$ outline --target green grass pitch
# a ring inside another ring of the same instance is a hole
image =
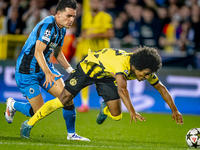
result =
[[[132,124],[129,123],[130,119],[129,113],[123,113],[123,118],[119,121],[113,121],[110,117],[101,125],[96,124],[96,117],[99,111],[97,110],[91,110],[86,113],[77,113],[76,130],[78,134],[89,138],[91,142],[74,141],[70,141],[66,140],[67,133],[64,121],[62,117],[62,109],[57,110],[36,124],[32,130],[30,139],[24,139],[20,138],[20,127],[22,122],[29,118],[17,112],[14,118],[14,122],[12,124],[8,124],[5,119],[3,115],[6,105],[1,103],[0,106],[0,150],[99,150],[103,149],[110,150],[116,150],[143,149],[147,150],[148,149],[154,150],[158,149],[165,150],[173,150],[190,149],[187,145],[185,139],[186,133],[192,128],[196,127],[200,127],[200,116],[195,116],[183,115],[184,121],[184,125],[177,125],[175,121],[174,123],[171,118],[171,114],[154,114],[140,113],[146,118],[146,122],[132,122]]]

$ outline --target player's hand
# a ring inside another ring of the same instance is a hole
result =
[[[172,112],[172,117],[173,121],[176,120],[177,124],[183,124],[183,119],[182,114],[178,111],[174,111],[176,112]]]
[[[62,75],[57,75],[52,73],[48,73],[47,75],[46,73],[46,79],[43,85],[43,87],[44,85],[47,89],[49,82],[51,87],[52,85],[53,82],[55,82],[53,83],[57,85],[57,82],[55,80],[56,77],[60,77]]]
[[[139,113],[135,112],[136,113],[130,113],[131,118],[130,122],[131,124],[134,119],[135,121],[136,123],[137,121],[137,119],[141,121],[145,121],[146,118],[141,116]]]

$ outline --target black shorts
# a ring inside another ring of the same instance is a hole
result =
[[[115,100],[120,98],[118,94],[116,82],[115,78],[110,78],[96,79],[88,77],[83,71],[79,65],[77,67],[65,82],[65,89],[69,91],[72,95],[76,96],[83,88],[89,85],[94,84],[96,85],[96,88],[99,96],[101,96],[104,100],[105,102],[111,100]]]

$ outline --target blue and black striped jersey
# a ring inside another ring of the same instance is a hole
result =
[[[64,28],[60,29],[55,20],[54,16],[48,16],[37,24],[29,36],[24,46],[23,47],[21,52],[17,60],[16,67],[16,71],[20,73],[27,74],[32,74],[42,71],[38,64],[36,59],[34,56],[35,51],[36,41],[39,40],[45,43],[47,46],[43,53],[45,58],[48,65],[50,65],[49,60],[50,55],[56,47],[57,46],[62,46],[63,44],[64,37],[66,33],[66,29]]]

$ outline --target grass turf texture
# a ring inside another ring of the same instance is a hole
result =
[[[132,124],[129,123],[130,119],[129,113],[123,113],[123,119],[119,121],[113,121],[110,117],[101,125],[96,124],[96,117],[99,111],[100,110],[91,110],[87,113],[77,113],[76,130],[79,135],[89,138],[92,142],[74,141],[70,141],[66,140],[67,133],[63,117],[62,116],[62,109],[57,110],[39,122],[35,125],[31,132],[31,139],[24,139],[20,138],[20,127],[22,122],[28,119],[27,117],[18,112],[16,114],[14,118],[14,122],[12,124],[8,124],[5,119],[3,115],[6,105],[0,103],[0,150],[33,150],[58,150],[62,149],[64,150],[68,149],[73,150],[93,150],[108,149],[121,149],[125,150],[132,149],[149,149],[153,150],[158,149],[168,150],[169,149],[173,150],[178,149],[190,149],[187,145],[185,141],[185,137],[187,132],[192,128],[196,127],[200,127],[200,116],[191,116],[183,115],[184,121],[184,125],[177,125],[176,122],[173,122],[170,114],[152,114],[140,113],[146,118],[146,122],[132,122]]]

